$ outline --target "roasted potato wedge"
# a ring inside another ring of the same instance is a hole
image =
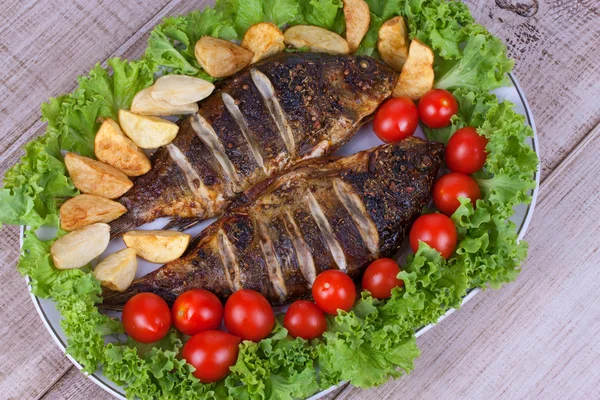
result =
[[[92,194],[112,199],[119,197],[129,190],[133,185],[132,181],[122,172],[108,164],[72,153],[67,153],[64,158],[67,169],[74,185],[83,193]]]
[[[209,96],[213,91],[215,87],[212,83],[199,78],[183,75],[166,75],[159,78],[155,83],[152,90],[151,95],[154,99],[164,101],[175,106],[182,106],[191,103],[197,102]]]
[[[128,211],[122,204],[99,196],[86,194],[81,194],[66,201],[60,208],[60,216],[61,228],[67,231],[72,231],[99,222],[108,223],[118,218]]]
[[[234,74],[249,65],[254,54],[250,51],[229,41],[208,36],[204,36],[195,44],[195,55],[198,62],[203,69],[210,75],[217,78],[226,77]]]
[[[320,27],[305,25],[298,25],[288,28],[284,33],[285,43],[296,48],[300,48],[307,47],[310,51],[327,53],[332,54],[347,54],[350,52],[348,44],[345,39],[335,33]]]
[[[136,251],[130,248],[126,248],[110,255],[101,261],[95,268],[93,272],[94,276],[101,282],[101,286],[117,291],[122,292],[126,291],[134,280],[138,265]]]
[[[52,245],[50,250],[53,261],[56,268],[63,270],[83,267],[106,250],[110,239],[110,226],[104,223],[96,223],[71,232],[56,240]]]
[[[407,59],[409,51],[409,47],[410,41],[408,35],[408,31],[404,19],[400,16],[396,16],[383,24],[380,28],[378,34],[378,50],[384,62],[397,71],[401,71],[403,66]]]
[[[151,149],[160,147],[170,143],[176,136],[179,129],[178,125],[168,120],[151,116],[144,116],[135,114],[126,110],[119,110],[119,117],[120,125],[127,136],[138,146],[144,149]]]
[[[284,35],[279,28],[274,23],[262,22],[252,26],[246,31],[241,44],[242,47],[254,53],[254,55],[251,60],[251,64],[260,60],[281,52],[285,49],[284,39]]]
[[[346,38],[350,52],[356,51],[369,28],[370,22],[370,12],[368,4],[363,0],[343,0],[343,9],[346,25]]]
[[[129,139],[125,135],[118,124],[110,118],[103,121],[103,122],[95,138],[95,154],[97,159],[118,169],[128,176],[139,176],[145,174],[151,169],[151,165],[150,161],[144,152]]]
[[[393,91],[392,96],[397,97],[406,96],[413,100],[418,100],[433,87],[434,79],[434,72],[433,68],[434,54],[430,48],[415,38],[411,43],[407,60],[403,67],[398,81]]]
[[[134,98],[130,110],[131,112],[139,115],[162,116],[169,116],[185,114],[190,114],[198,111],[198,104],[194,102],[188,104],[175,106],[164,101],[154,99],[151,94],[155,86],[151,86],[138,92]]]
[[[123,239],[127,247],[135,249],[138,255],[145,260],[156,263],[165,263],[179,258],[184,252],[189,244],[191,237],[189,234],[167,230],[139,230],[127,232],[123,235]]]

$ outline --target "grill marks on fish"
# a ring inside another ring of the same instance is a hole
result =
[[[296,153],[294,136],[283,110],[276,96],[275,89],[269,78],[263,73],[256,69],[251,69],[250,73],[253,82],[261,95],[268,110],[271,116],[275,122],[288,151],[292,155]]]
[[[236,255],[235,248],[223,230],[219,229],[217,233],[217,241],[218,251],[221,257],[221,261],[224,267],[225,276],[228,284],[232,292],[239,290],[243,287],[241,279],[241,274],[239,264]]]
[[[252,137],[247,123],[239,107],[234,99],[228,93],[222,92],[222,100],[228,112],[229,112],[236,122],[248,144],[249,148],[257,163],[266,173],[268,168],[266,168],[261,154],[256,143]]]
[[[352,219],[362,238],[364,243],[374,258],[378,258],[379,237],[376,226],[367,211],[363,202],[359,196],[353,192],[352,188],[340,179],[335,179],[333,182],[334,192]]]
[[[208,190],[203,183],[202,180],[189,161],[177,146],[171,143],[166,146],[168,152],[171,159],[172,159],[182,172],[190,189],[197,199],[203,202],[207,205],[207,211],[212,209],[213,201]]]
[[[312,286],[317,274],[313,257],[310,249],[304,239],[299,229],[297,224],[289,210],[285,210],[283,214],[283,223],[285,227],[287,235],[291,238],[298,264],[300,267],[300,271],[308,283]]]
[[[274,290],[281,300],[283,301],[287,295],[287,289],[283,275],[282,266],[279,262],[273,242],[269,234],[268,229],[261,221],[260,219],[255,219],[255,227],[257,230],[261,248],[265,263],[268,275]]]

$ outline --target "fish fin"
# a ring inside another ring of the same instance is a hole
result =
[[[175,217],[169,221],[162,229],[165,230],[174,228],[180,231],[184,231],[196,225],[205,219],[198,217],[190,217],[186,218],[182,217]]]
[[[109,223],[110,227],[110,238],[111,240],[127,232],[136,228],[144,223],[143,221],[140,221],[133,217],[133,214],[127,213],[116,220]]]

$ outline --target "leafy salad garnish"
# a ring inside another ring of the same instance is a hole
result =
[[[41,241],[34,231],[44,225],[59,227],[58,208],[63,200],[78,193],[67,174],[61,151],[71,151],[93,157],[93,141],[101,118],[118,119],[117,110],[129,107],[136,92],[152,84],[156,73],[166,72],[210,78],[195,61],[193,45],[203,35],[236,40],[251,24],[269,20],[278,25],[312,24],[340,33],[345,29],[341,0],[217,0],[215,7],[177,17],[167,18],[152,31],[144,58],[131,62],[115,58],[108,61],[108,69],[97,65],[88,76],[79,78],[79,88],[72,93],[55,98],[42,106],[42,117],[48,124],[45,134],[25,146],[25,157],[5,174],[0,196],[0,222],[27,226],[18,270],[32,279],[31,290],[36,296],[54,299],[62,316],[61,326],[68,338],[67,352],[83,365],[85,372],[91,373],[101,368],[107,377],[125,388],[128,397],[172,399],[224,398],[247,399],[287,399],[307,397],[343,380],[359,387],[370,387],[411,371],[418,352],[414,330],[435,321],[450,308],[459,306],[469,287],[497,287],[514,280],[527,253],[527,243],[517,240],[516,226],[508,220],[515,205],[532,201],[528,192],[535,187],[534,174],[538,164],[537,154],[524,142],[533,132],[509,102],[500,103],[489,91],[509,84],[506,74],[513,66],[501,41],[474,21],[467,7],[460,2],[439,0],[367,0],[371,10],[371,26],[357,53],[378,57],[376,46],[378,29],[387,19],[401,14],[408,23],[411,38],[417,38],[434,49],[436,86],[452,91],[460,105],[450,127],[425,131],[430,139],[445,142],[459,127],[472,126],[487,138],[489,155],[483,171],[475,175],[484,195],[474,206],[465,200],[452,217],[460,234],[455,256],[446,261],[434,250],[422,243],[417,253],[409,256],[400,275],[405,287],[393,289],[392,298],[382,302],[364,294],[351,311],[328,318],[328,329],[321,340],[292,339],[279,323],[270,337],[257,343],[243,341],[237,362],[229,376],[220,383],[204,384],[192,376],[192,367],[178,357],[184,339],[173,330],[160,345],[146,350],[127,342],[107,341],[106,336],[123,332],[122,324],[98,311],[101,287],[88,268],[60,271],[53,266],[49,251],[52,241]]]

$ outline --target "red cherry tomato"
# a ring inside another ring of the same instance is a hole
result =
[[[393,259],[387,258],[380,258],[369,265],[364,274],[362,280],[362,286],[364,290],[368,290],[371,294],[374,297],[381,300],[391,297],[391,292],[394,287],[400,287],[404,285],[403,281],[397,278],[398,273],[401,271],[398,265]]]
[[[374,118],[373,130],[380,139],[386,143],[398,141],[414,134],[417,127],[419,118],[417,108],[412,100],[407,97],[399,97],[389,99],[382,104],[377,111]]]
[[[456,228],[452,220],[444,214],[428,214],[420,216],[415,222],[411,228],[409,238],[410,244],[413,252],[417,252],[419,245],[419,241],[423,241],[433,248],[440,252],[442,256],[446,259],[450,257],[456,248],[457,236]]]
[[[458,112],[458,103],[452,94],[446,90],[442,89],[433,89],[426,93],[419,101],[418,108],[419,117],[424,124],[431,128],[440,128],[448,126],[451,124],[451,117]]]
[[[275,318],[274,313],[269,303],[264,296],[254,290],[246,289],[242,289],[233,294],[226,302],[224,310],[224,320],[227,330],[233,334],[240,337],[244,340],[259,341],[269,335],[275,324]]]
[[[450,217],[460,205],[458,198],[461,197],[469,198],[474,206],[476,201],[481,197],[481,193],[477,183],[471,176],[461,173],[455,172],[451,172],[438,179],[433,188],[433,200],[437,209]]]
[[[189,339],[184,346],[182,350],[182,357],[196,369],[192,374],[205,383],[216,382],[221,380],[229,374],[230,369],[237,361],[239,350],[240,338],[222,331],[211,330],[198,333]]]
[[[286,312],[284,318],[284,326],[293,338],[300,337],[306,340],[314,339],[322,335],[327,328],[327,324],[325,315],[321,309],[314,303],[307,300],[298,300],[291,305]]]
[[[136,341],[142,343],[153,343],[163,338],[167,333],[171,326],[171,313],[167,304],[160,296],[152,293],[140,293],[128,300],[123,309],[122,316],[123,325],[127,334]]]
[[[450,138],[446,147],[445,157],[447,165],[452,171],[470,174],[480,170],[484,166],[487,156],[486,147],[488,142],[486,138],[478,134],[475,128],[471,127],[465,127],[456,131]]]
[[[348,312],[352,307],[356,298],[356,288],[351,278],[346,274],[338,270],[328,270],[319,274],[313,283],[312,292],[313,297],[317,305],[326,313],[332,315],[336,315],[338,308]]]
[[[216,295],[204,289],[193,289],[185,292],[178,296],[173,305],[172,310],[172,317],[173,323],[178,330],[183,333],[191,336],[203,331],[217,329],[220,325],[223,314],[223,305]]]

